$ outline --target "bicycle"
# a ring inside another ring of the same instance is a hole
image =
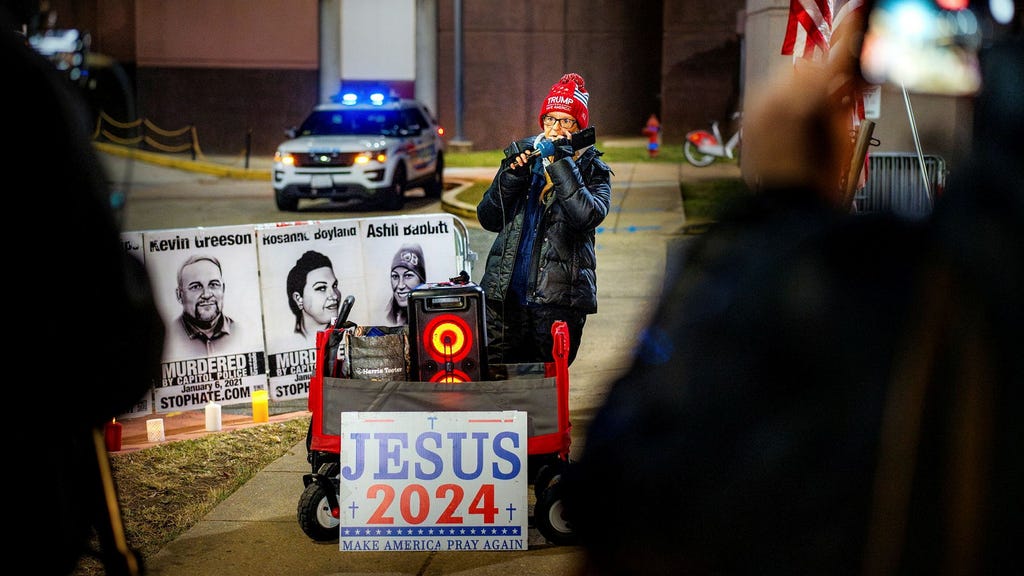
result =
[[[689,163],[697,167],[704,167],[713,163],[717,157],[731,160],[738,159],[742,130],[741,124],[737,123],[737,131],[722,145],[722,136],[719,126],[719,122],[716,120],[712,122],[711,131],[705,130],[695,130],[687,133],[683,146],[684,156]],[[732,120],[740,121],[743,113],[738,111],[732,114]]]

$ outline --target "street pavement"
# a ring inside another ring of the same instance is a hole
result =
[[[580,547],[551,545],[534,529],[530,530],[528,551],[411,552],[340,552],[338,542],[316,543],[303,533],[297,521],[297,504],[303,489],[302,475],[309,472],[304,442],[300,442],[213,509],[206,517],[151,558],[144,559],[147,576],[226,576],[259,574],[299,576],[377,574],[415,574],[481,576],[520,574],[564,576],[575,573],[583,556]],[[641,162],[610,165],[614,171],[612,209],[597,234],[598,312],[588,318],[578,357],[570,369],[570,419],[572,423],[571,458],[581,451],[587,426],[612,381],[627,369],[638,334],[652,310],[664,278],[668,256],[686,243],[686,220],[679,187],[679,181],[739,177],[739,169],[733,164],[716,164],[702,169],[683,164]],[[139,171],[148,163],[204,172],[227,178],[269,179],[269,158],[256,158],[244,168],[237,162],[227,170],[222,163],[172,159],[157,154],[150,158],[134,153]],[[164,414],[166,442],[204,435],[205,431],[202,412]],[[147,448],[144,418],[124,421],[123,451]],[[459,216],[469,228],[480,231],[471,207],[457,202],[458,188],[444,193],[442,208]],[[468,183],[475,179],[491,179],[494,168],[447,168],[446,181]],[[256,425],[248,414],[224,413],[224,430]],[[301,403],[272,413],[271,422],[308,415]]]

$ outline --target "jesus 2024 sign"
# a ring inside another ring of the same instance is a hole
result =
[[[340,550],[345,551],[397,551],[522,550],[527,549],[527,414],[520,411],[493,412],[343,412],[341,416],[341,491]]]

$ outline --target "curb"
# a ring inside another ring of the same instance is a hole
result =
[[[242,168],[220,164],[208,161],[178,157],[162,153],[139,150],[122,146],[99,142],[93,142],[94,148],[108,154],[135,159],[149,163],[188,171],[204,173],[224,177],[247,180],[264,180],[270,182],[272,172],[268,169]]]
[[[473,180],[453,180],[449,182],[458,182],[458,185],[450,190],[445,191],[442,196],[441,203],[442,209],[461,218],[471,219],[476,222],[476,207],[458,200],[458,194],[473,184]]]

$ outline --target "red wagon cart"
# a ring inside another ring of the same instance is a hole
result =
[[[549,363],[492,365],[487,368],[488,380],[455,382],[386,381],[339,378],[330,375],[335,366],[337,331],[333,329],[320,331],[317,336],[317,366],[310,384],[308,407],[312,414],[310,432],[307,439],[307,457],[312,471],[303,476],[304,489],[298,503],[298,520],[303,532],[316,541],[338,540],[340,533],[340,416],[341,412],[519,410],[527,413],[528,477],[536,499],[533,516],[534,525],[549,542],[560,545],[576,543],[575,533],[563,517],[562,491],[558,480],[568,464],[570,442],[568,361],[569,345],[568,328],[564,322],[556,322],[552,328],[554,361]]]

